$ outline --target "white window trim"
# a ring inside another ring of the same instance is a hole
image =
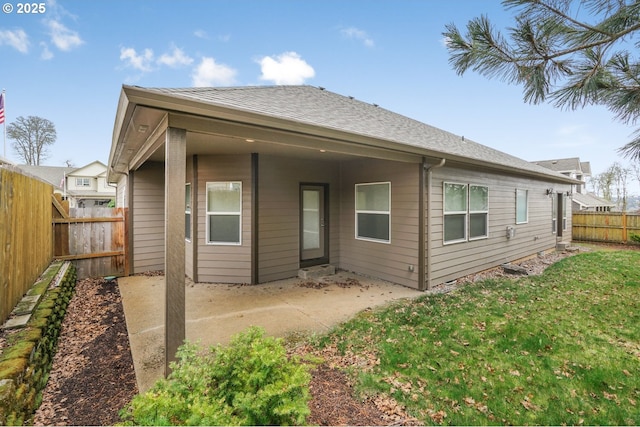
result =
[[[443,181],[442,212],[443,217],[442,228],[442,235],[443,245],[447,245],[480,240],[489,239],[489,212],[490,214],[489,198],[487,201],[487,210],[479,211],[471,211],[471,194],[470,187],[483,187],[487,188],[487,198],[490,187],[487,185],[448,181]],[[467,208],[466,211],[446,211],[446,185],[460,185],[465,186],[467,199],[466,204]],[[464,226],[464,237],[460,239],[445,241],[445,218],[450,215],[465,215]],[[471,214],[477,214],[479,213],[486,214],[485,218],[486,224],[486,235],[474,237],[470,237],[470,228]]]
[[[567,196],[563,194],[562,200],[563,202],[563,208],[562,206],[563,212],[563,219],[562,217],[563,223],[563,231],[567,231],[568,221],[568,217],[567,212],[568,208],[567,207],[568,203],[567,201],[568,197]]]
[[[76,177],[75,179],[76,187],[90,187],[91,185],[90,178],[86,177]],[[86,185],[83,183],[86,182]]]
[[[442,207],[443,211],[442,234],[443,244],[446,245],[460,243],[468,241],[468,237],[469,215],[469,185],[466,183],[457,182],[445,181],[442,188],[443,188]],[[467,199],[466,204],[466,210],[462,211],[446,211],[446,185],[460,185],[465,186],[466,190],[466,195]],[[448,215],[465,215],[464,226],[464,237],[461,239],[445,241],[445,221]]]
[[[468,191],[467,189],[468,200],[467,204],[468,210],[468,219],[469,223],[467,227],[468,231],[468,240],[471,241],[486,239],[488,239],[489,235],[489,186],[485,185],[473,184],[468,184]],[[483,187],[487,189],[487,209],[480,211],[471,211],[471,186],[476,187]],[[471,214],[486,214],[485,219],[485,226],[486,234],[481,236],[473,237],[470,236],[471,228]]]
[[[243,208],[243,192],[242,181],[212,181],[206,183],[205,204],[205,213],[206,231],[205,229],[206,237],[206,245],[217,246],[242,246],[242,228],[243,218],[242,214]],[[209,202],[208,204],[209,191],[208,190],[209,184],[240,184],[240,201],[239,212],[212,212],[208,211]],[[239,242],[213,242],[209,240],[210,236],[209,231],[210,226],[209,223],[209,216],[217,216],[220,215],[239,215]]]
[[[192,231],[193,218],[192,211],[193,199],[192,188],[191,183],[186,183],[185,186],[185,193],[188,189],[190,196],[190,202],[191,202],[189,206],[186,205],[186,199],[185,202],[185,218],[188,213],[190,217],[189,232],[189,237],[185,236],[185,240],[188,242],[192,242],[192,235],[191,237]]]
[[[528,221],[529,217],[528,213],[529,203],[528,196],[529,190],[527,189],[516,188],[516,224],[527,224],[530,222]],[[526,217],[525,221],[518,221],[518,193],[522,191],[526,193],[525,194],[526,212],[525,210]]]
[[[551,198],[552,206],[551,210],[552,222],[552,234],[557,234],[557,195],[556,193],[552,193]]]
[[[392,189],[390,180],[383,182],[357,183],[354,187],[354,236],[356,240],[387,244],[391,244],[392,235],[391,224],[391,193]],[[389,188],[389,199],[388,203],[389,207],[389,211],[381,211],[359,210],[357,208],[357,190],[359,186],[375,185],[379,185],[381,184],[387,184]],[[358,226],[358,213],[371,214],[387,215],[388,217],[389,236],[388,240],[363,237],[358,236],[359,227]]]

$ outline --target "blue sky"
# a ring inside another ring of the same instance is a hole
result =
[[[61,166],[69,159],[76,167],[98,160],[107,163],[121,84],[158,87],[223,86],[309,84],[372,103],[530,161],[574,156],[591,162],[593,174],[601,173],[615,161],[628,164],[615,150],[629,141],[634,128],[614,121],[612,114],[599,106],[577,111],[562,111],[547,105],[524,104],[521,89],[496,80],[489,80],[471,72],[459,77],[450,67],[442,35],[445,25],[454,22],[462,29],[469,20],[484,13],[500,28],[510,25],[511,12],[505,12],[498,1],[460,0],[305,0],[182,0],[60,0],[44,2],[44,13],[18,14],[18,1],[2,0],[4,7],[12,6],[12,13],[0,13],[0,88],[6,89],[6,119],[9,124],[19,116],[39,116],[54,122],[58,137],[45,164]],[[8,140],[6,157],[17,162]]]

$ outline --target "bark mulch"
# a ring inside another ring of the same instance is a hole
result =
[[[43,393],[42,403],[34,418],[34,425],[113,425],[121,421],[118,413],[133,397],[138,391],[120,294],[116,283],[94,278],[79,281],[65,318],[48,383]],[[321,365],[312,371],[310,414],[307,421],[311,425],[374,425],[401,424],[398,417],[392,417],[379,409],[374,402],[357,400],[354,396],[353,390],[345,374],[336,368]]]

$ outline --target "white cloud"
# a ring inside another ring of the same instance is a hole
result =
[[[195,87],[199,87],[231,85],[235,82],[236,70],[224,64],[220,64],[216,63],[215,59],[210,57],[203,57],[201,62],[195,69],[192,75],[192,85]]]
[[[166,65],[173,68],[190,65],[193,61],[192,58],[185,54],[183,50],[177,47],[173,47],[173,51],[169,54],[166,53],[161,56],[160,57],[157,62],[162,65]]]
[[[13,31],[9,30],[0,30],[0,46],[5,45],[12,47],[22,53],[28,53],[29,47],[29,42],[28,37],[25,31],[21,29],[18,29]]]
[[[314,77],[315,73],[314,69],[295,52],[286,52],[274,57],[266,56],[256,61],[260,64],[262,73],[260,77],[261,80],[273,81],[276,85],[290,85],[303,84],[305,80]]]
[[[375,44],[372,38],[369,37],[367,33],[363,30],[353,27],[349,27],[341,30],[341,34],[347,38],[356,40],[360,41],[367,47],[374,47]]]
[[[54,55],[53,54],[50,50],[48,46],[45,42],[40,42],[40,45],[42,49],[41,55],[41,59],[44,60],[48,60],[52,59]]]
[[[209,37],[206,31],[201,29],[197,29],[193,33],[195,37],[207,40],[209,39]]]
[[[63,24],[55,20],[50,20],[45,23],[49,28],[52,43],[59,49],[63,51],[68,51],[81,45],[84,43],[77,32],[69,29]]]
[[[147,72],[152,70],[153,57],[154,57],[152,49],[145,49],[142,54],[138,54],[134,48],[121,48],[120,60],[125,62],[126,65],[130,67],[140,71]]]

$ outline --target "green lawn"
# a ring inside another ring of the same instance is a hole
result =
[[[360,394],[387,394],[405,406],[408,413],[426,424],[479,425],[563,425],[640,425],[640,251],[596,251],[567,258],[548,268],[543,275],[515,280],[490,280],[470,285],[449,294],[424,296],[416,300],[400,302],[381,310],[364,312],[318,341],[317,346],[335,345],[342,353],[367,354],[379,359],[380,363],[353,369]]]

